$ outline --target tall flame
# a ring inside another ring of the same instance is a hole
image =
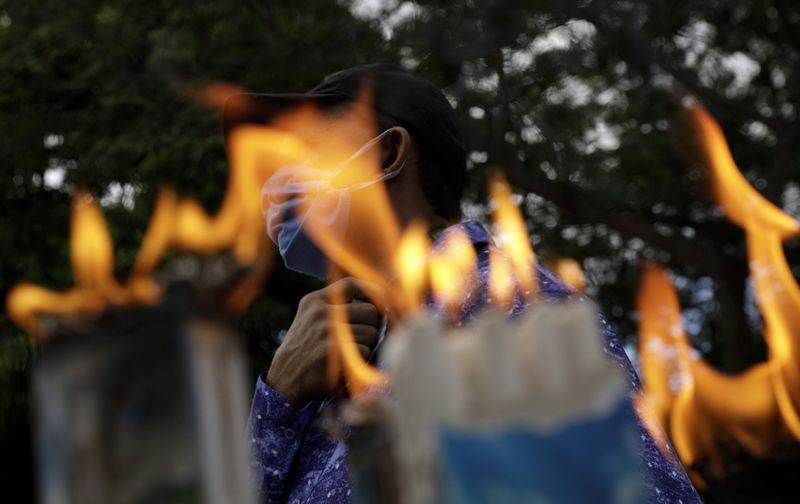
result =
[[[430,246],[424,225],[418,222],[412,224],[404,233],[395,258],[395,269],[400,285],[400,294],[402,301],[400,309],[403,313],[410,314],[417,312],[423,304],[422,295],[424,291],[427,273],[427,256]]]
[[[694,388],[688,356],[690,350],[682,324],[678,299],[666,272],[661,268],[652,264],[646,267],[642,276],[636,300],[636,304],[639,314],[639,351],[642,373],[646,381],[650,377],[666,378],[646,383],[650,402],[662,424],[666,425],[672,402],[678,390]]]
[[[24,284],[14,288],[6,301],[11,318],[39,341],[45,335],[38,319],[42,314],[60,315],[97,313],[109,305],[124,305],[155,302],[160,296],[159,289],[149,276],[168,249],[201,252],[230,250],[241,265],[250,269],[251,274],[231,289],[232,296],[228,301],[228,309],[240,310],[247,306],[256,294],[267,269],[270,253],[264,234],[258,190],[274,167],[302,160],[313,149],[297,136],[269,127],[253,126],[236,129],[230,141],[230,171],[228,184],[221,209],[216,215],[209,216],[199,203],[189,198],[179,200],[170,188],[162,189],[134,266],[125,284],[121,285],[113,278],[113,248],[102,214],[86,193],[81,191],[75,196],[73,208],[71,247],[76,288],[63,293],[56,293],[43,288]]]
[[[85,191],[79,191],[77,197],[73,202],[71,247],[70,248],[73,272],[77,284],[89,288],[94,288],[112,300],[119,300],[121,295],[119,286],[116,282],[113,275],[114,254],[110,235],[100,211]]]
[[[124,305],[155,302],[161,293],[150,275],[168,249],[205,253],[230,250],[240,264],[252,273],[230,289],[227,309],[243,310],[258,292],[269,262],[270,252],[264,232],[259,189],[263,183],[278,167],[302,162],[318,156],[318,164],[333,163],[351,149],[336,142],[341,152],[336,156],[336,147],[330,148],[320,157],[320,146],[311,144],[297,131],[287,130],[286,123],[306,121],[310,124],[331,124],[322,113],[312,107],[307,107],[270,126],[242,126],[232,132],[229,139],[230,168],[228,182],[220,211],[214,215],[208,215],[198,202],[190,198],[179,199],[170,188],[162,189],[134,266],[125,284],[121,286],[113,276],[113,248],[102,214],[86,193],[81,191],[74,197],[71,246],[76,287],[60,294],[40,287],[24,284],[13,288],[7,300],[7,307],[12,319],[39,341],[45,334],[39,319],[41,315],[87,315],[99,312],[109,305]],[[219,89],[215,88],[208,100],[221,103]],[[351,115],[346,113],[338,119],[346,121]],[[368,271],[358,271],[368,277]]]
[[[493,206],[493,219],[499,247],[507,254],[511,262],[514,277],[518,283],[522,295],[527,298],[535,298],[538,292],[536,269],[536,259],[531,246],[530,241],[521,212],[514,202],[511,190],[506,180],[498,174],[493,174],[490,178],[490,193]]]
[[[76,285],[71,289],[63,293],[56,293],[35,285],[21,284],[14,287],[8,296],[8,311],[10,316],[36,340],[41,340],[44,335],[44,329],[38,317],[43,314],[66,316],[92,313],[103,309],[109,302],[120,304],[125,302],[135,295],[148,296],[148,290],[139,288],[123,288],[115,279],[113,273],[113,247],[110,236],[101,212],[92,199],[84,190],[79,190],[73,200],[71,222],[70,254]],[[140,283],[132,282],[131,286],[140,287]]]
[[[421,223],[413,224],[401,232],[384,184],[378,182],[382,176],[379,146],[371,141],[379,135],[372,105],[372,89],[368,82],[363,85],[356,100],[345,107],[324,110],[309,102],[274,115],[268,125],[247,124],[237,127],[228,135],[229,175],[221,207],[216,214],[208,214],[195,199],[178,197],[170,187],[162,187],[131,273],[123,283],[113,276],[113,246],[100,210],[84,191],[76,195],[73,210],[71,247],[76,286],[60,294],[34,285],[21,285],[12,290],[7,301],[10,317],[38,340],[45,335],[40,316],[90,316],[112,305],[123,306],[157,301],[162,293],[151,275],[168,250],[203,253],[228,252],[245,272],[229,289],[223,302],[227,310],[243,311],[257,293],[267,271],[271,252],[264,230],[263,211],[269,211],[271,202],[260,197],[259,188],[283,166],[304,165],[333,175],[330,182],[336,189],[359,185],[358,195],[350,198],[350,220],[345,241],[326,223],[308,219],[303,227],[335,265],[335,275],[349,274],[377,286],[385,299],[373,299],[396,310],[395,315],[407,316],[420,310],[428,293],[453,314],[469,289],[479,285],[475,250],[466,233],[449,230],[433,250]],[[536,262],[522,215],[514,202],[508,184],[497,174],[491,180],[494,224],[498,234],[498,248],[491,252],[491,294],[495,303],[509,307],[517,292],[530,299],[536,295]],[[358,394],[385,381],[385,376],[365,362],[357,350],[343,312],[334,310],[330,316],[332,330],[329,372],[332,379],[343,374],[352,393]],[[219,84],[191,93],[194,98],[218,108],[236,88]],[[311,198],[300,198],[301,211],[308,209]],[[247,99],[235,106],[248,107]]]
[[[750,271],[757,303],[765,321],[764,334],[769,350],[768,360],[734,377],[720,373],[695,356],[680,324],[680,311],[672,285],[663,270],[651,266],[645,270],[638,298],[640,314],[640,351],[643,375],[647,392],[662,422],[667,425],[679,456],[689,466],[706,457],[719,477],[724,471],[717,443],[725,436],[733,437],[753,455],[763,455],[774,445],[787,438],[800,439],[800,376],[798,370],[800,355],[800,288],[791,273],[782,248],[782,240],[800,235],[800,223],[780,210],[751,187],[736,166],[719,125],[698,103],[691,103],[688,110],[690,123],[699,138],[702,151],[710,171],[716,200],[730,219],[745,230],[747,240]]]
[[[302,139],[314,149],[302,162],[323,170],[338,173],[332,181],[335,187],[345,187],[379,179],[381,175],[380,146],[376,145],[354,158],[350,157],[378,135],[372,104],[372,89],[367,82],[361,88],[356,100],[345,112],[323,113],[310,104],[279,117],[271,124]],[[306,221],[309,234],[341,270],[375,284],[384,285],[391,279],[393,268],[391,260],[400,245],[400,230],[384,184],[375,183],[359,189],[357,197],[350,198],[350,219],[347,239],[342,241],[328,223],[312,219]]]
[[[373,389],[385,386],[388,381],[387,376],[376,368],[368,364],[360,354],[353,335],[349,327],[345,309],[329,309],[331,352],[329,358],[328,380],[334,383],[338,380],[339,375],[338,371],[341,370],[351,396],[359,396]],[[332,306],[342,305],[345,301],[343,292],[339,289],[333,289],[331,296]]]
[[[492,248],[489,253],[489,286],[492,303],[497,306],[505,310],[512,309],[516,287],[516,284],[511,263],[509,259],[499,250]]]
[[[450,312],[455,313],[461,305],[465,294],[475,283],[476,256],[473,244],[465,232],[457,229],[444,235],[442,239],[444,243],[433,251],[429,260],[431,289],[436,300]]]
[[[386,293],[390,305],[397,308],[402,316],[409,316],[421,309],[428,286],[436,302],[455,318],[461,304],[471,290],[482,284],[478,277],[476,253],[472,242],[463,231],[456,229],[445,232],[432,250],[422,225],[414,223],[402,233],[396,250],[391,252],[398,282],[390,283]],[[500,235],[497,248],[491,247],[489,253],[489,294],[493,303],[507,309],[511,307],[516,294],[529,299],[536,295],[536,259],[530,244],[522,215],[514,202],[507,182],[496,174],[492,180],[492,200],[495,206],[494,223]],[[338,325],[332,334],[332,351],[329,361],[329,379],[336,379],[340,371],[346,376],[352,393],[359,394],[386,379],[362,359],[352,343],[352,336],[342,324],[341,314],[332,314],[332,321]]]

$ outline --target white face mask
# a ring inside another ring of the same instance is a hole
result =
[[[344,239],[350,216],[350,193],[397,176],[405,165],[405,161],[396,169],[373,178],[344,187],[335,187],[332,181],[345,170],[352,161],[363,155],[382,140],[391,130],[387,130],[365,144],[349,158],[332,170],[320,170],[304,165],[288,165],[280,168],[267,180],[262,189],[262,207],[269,237],[277,246],[287,268],[319,278],[326,278],[329,271],[328,259],[303,228],[311,224],[328,228],[331,235],[341,243]]]

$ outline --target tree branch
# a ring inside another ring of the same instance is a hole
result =
[[[731,257],[715,254],[706,247],[679,236],[665,236],[658,232],[649,221],[631,209],[620,207],[612,209],[602,204],[589,192],[573,184],[548,180],[543,177],[533,177],[527,168],[520,164],[507,166],[510,183],[516,187],[539,195],[555,204],[559,208],[576,218],[587,222],[602,223],[617,231],[626,238],[639,238],[655,249],[669,253],[672,260],[685,266],[692,267],[716,277],[721,275],[723,262],[736,267],[746,267],[746,263]]]
[[[779,118],[767,116],[752,105],[727,98],[701,84],[694,73],[686,69],[675,66],[655,51],[653,42],[647,35],[645,30],[634,22],[626,22],[621,24],[623,28],[623,33],[629,42],[620,46],[628,49],[620,53],[620,57],[633,65],[644,65],[656,67],[673,79],[686,90],[711,106],[729,111],[748,119],[756,119],[768,125],[774,129],[778,129],[783,125],[783,121]],[[616,27],[608,26],[594,3],[588,3],[584,6],[572,6],[575,14],[591,22],[601,31],[618,30]]]
[[[785,0],[777,0],[772,3],[778,11],[778,18],[781,28],[785,35],[790,41],[791,44],[795,51],[800,52],[800,27],[793,26],[790,22],[791,16],[790,10]]]
[[[796,162],[793,156],[793,151],[800,136],[800,129],[796,126],[787,126],[785,129],[775,130],[777,141],[773,150],[774,156],[771,164],[764,174],[767,184],[762,192],[763,196],[779,207],[781,206],[781,198],[786,185],[791,180],[792,168]]]

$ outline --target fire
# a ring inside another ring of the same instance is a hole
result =
[[[161,292],[149,276],[169,249],[205,253],[230,251],[242,267],[251,272],[236,285],[231,286],[226,308],[237,311],[244,309],[255,296],[266,273],[271,253],[265,234],[258,190],[276,168],[289,164],[301,163],[319,154],[319,147],[311,144],[297,133],[279,126],[248,126],[237,128],[229,140],[230,173],[220,212],[210,216],[196,200],[189,198],[179,199],[169,187],[162,189],[134,266],[126,282],[121,286],[113,276],[113,247],[101,212],[84,191],[76,194],[73,209],[71,247],[76,286],[66,292],[58,293],[36,286],[23,284],[12,289],[7,300],[7,307],[12,319],[38,341],[46,335],[39,319],[44,315],[64,316],[73,315],[87,316],[98,313],[110,305],[122,306],[156,302]],[[322,113],[304,108],[292,116],[296,120],[324,123]],[[329,148],[318,163],[331,163],[336,160],[335,149]],[[374,277],[365,265],[357,261],[353,272]],[[220,103],[220,89],[217,85],[206,98]],[[341,147],[338,159],[343,159],[347,148]]]
[[[426,276],[426,260],[430,245],[424,225],[420,223],[413,223],[404,233],[396,256],[395,267],[400,285],[400,295],[402,297],[401,312],[410,314],[416,312],[422,305],[422,295],[425,288]]]
[[[109,233],[100,211],[85,192],[80,191],[73,204],[72,223],[71,257],[76,283],[88,288],[94,288],[110,299],[119,300],[122,295],[120,288],[113,276],[113,247]]]
[[[699,103],[693,102],[688,104],[688,117],[701,142],[702,153],[713,178],[713,186],[717,202],[724,211],[728,218],[750,233],[757,222],[785,239],[800,234],[800,222],[785,213],[761,195],[749,184],[736,165],[720,126]]]
[[[256,294],[267,269],[270,253],[264,233],[258,193],[252,189],[260,187],[268,171],[276,166],[298,161],[306,157],[311,148],[296,136],[269,127],[248,127],[236,131],[231,142],[230,175],[221,211],[210,217],[198,202],[189,198],[180,200],[170,188],[162,189],[134,266],[126,282],[121,286],[113,276],[113,248],[102,214],[86,193],[81,190],[74,198],[71,241],[72,265],[76,281],[76,287],[63,293],[57,293],[40,287],[23,284],[12,289],[7,301],[8,310],[13,320],[38,341],[46,335],[39,320],[42,315],[89,315],[98,313],[110,305],[123,306],[156,302],[161,292],[149,276],[168,249],[205,253],[230,250],[239,263],[252,273],[231,288],[227,309],[240,310],[247,306]]]
[[[663,425],[667,425],[669,411],[677,389],[694,387],[692,377],[688,369],[687,350],[687,343],[680,317],[680,309],[677,296],[665,271],[654,265],[650,265],[645,270],[641,279],[636,304],[639,314],[639,351],[642,373],[646,380],[651,376],[667,377],[667,380],[647,382],[648,397],[656,415]]]
[[[489,284],[492,303],[504,309],[510,309],[513,304],[516,285],[514,281],[513,270],[508,258],[498,250],[494,249],[490,249],[489,258]]]
[[[85,191],[79,190],[73,202],[71,224],[70,256],[76,283],[75,287],[63,293],[56,293],[35,285],[23,284],[14,287],[9,295],[8,308],[9,315],[36,340],[41,340],[44,335],[44,329],[39,318],[41,314],[66,316],[92,313],[102,310],[110,303],[123,304],[136,297],[146,299],[153,294],[146,284],[133,278],[125,288],[113,276],[113,245],[100,210]]]
[[[770,363],[759,364],[739,376],[729,376],[715,370],[697,356],[682,327],[677,295],[665,271],[659,267],[651,265],[645,269],[637,298],[637,306],[640,312],[639,345],[641,368],[649,402],[659,422],[667,428],[680,458],[689,467],[705,458],[710,462],[716,474],[721,477],[724,473],[721,454],[716,441],[729,436],[756,455],[762,455],[779,440],[780,414],[770,379]],[[694,479],[702,484],[695,473]]]
[[[397,308],[400,316],[409,316],[421,310],[428,286],[435,300],[449,313],[455,317],[465,295],[479,283],[475,250],[468,236],[459,230],[448,231],[431,251],[425,228],[415,222],[401,233],[396,252],[392,253],[396,282],[389,282],[387,292],[389,305]],[[494,304],[508,309],[513,302],[516,288],[520,287],[521,295],[530,297],[536,294],[536,262],[521,213],[514,203],[507,182],[498,175],[492,179],[495,206],[494,223],[502,235],[497,248],[490,249],[490,264],[489,293]],[[334,326],[331,338],[333,352],[329,361],[329,378],[334,381],[341,370],[346,377],[351,394],[360,394],[385,382],[386,377],[364,361],[352,341],[352,336],[343,324],[342,314],[332,314]],[[382,198],[385,194],[376,193]]]
[[[195,88],[191,87],[184,87],[181,91],[189,100],[200,103],[210,108],[220,110],[224,108],[229,97],[245,92],[245,90],[234,84],[226,82],[211,82]]]
[[[510,188],[506,180],[495,173],[490,179],[490,190],[491,200],[494,206],[493,217],[498,244],[501,250],[507,254],[510,260],[514,277],[518,283],[522,295],[529,300],[537,296],[538,288],[536,270],[536,259],[531,246],[530,241],[521,212],[514,202]]]
[[[469,238],[463,231],[457,229],[443,236],[444,242],[441,247],[433,251],[429,260],[431,290],[436,300],[444,306],[451,313],[455,313],[461,305],[464,295],[471,286],[475,284],[476,256],[474,248]]]
[[[349,328],[345,311],[338,309],[330,309],[329,316],[332,345],[329,357],[328,380],[335,385],[340,375],[338,371],[341,370],[351,395],[357,397],[369,391],[387,385],[388,379],[386,375],[367,363],[360,354],[352,333]],[[331,298],[332,305],[340,305],[345,302],[341,290],[334,289]]]
[[[728,218],[744,229],[747,239],[750,272],[758,305],[765,323],[764,334],[769,350],[768,360],[734,376],[720,373],[697,357],[681,327],[680,310],[674,288],[663,270],[651,266],[645,270],[637,301],[640,312],[640,353],[643,377],[648,395],[662,424],[666,425],[680,457],[688,467],[703,459],[708,460],[719,477],[724,473],[718,442],[725,437],[733,438],[755,456],[763,455],[775,445],[788,439],[800,439],[800,418],[797,413],[800,402],[800,377],[797,364],[800,360],[800,288],[791,273],[782,248],[783,240],[800,234],[800,223],[777,208],[749,185],[736,166],[720,127],[699,104],[691,103],[688,111],[691,124],[700,140],[703,154],[710,171],[716,200]]]
[[[308,233],[335,263],[334,276],[348,274],[379,287],[383,297],[375,303],[395,309],[393,316],[410,316],[422,308],[429,293],[446,309],[454,313],[465,294],[477,284],[476,254],[469,237],[459,231],[446,233],[441,244],[432,249],[425,228],[417,222],[401,232],[383,183],[372,183],[382,176],[379,144],[373,141],[379,134],[371,105],[371,87],[365,82],[355,102],[329,110],[307,103],[279,113],[266,125],[241,125],[228,134],[229,174],[222,205],[216,214],[208,214],[195,199],[178,196],[169,186],[161,190],[134,265],[123,283],[114,278],[113,245],[101,211],[87,193],[79,192],[74,198],[71,243],[75,287],[62,293],[31,285],[18,285],[6,300],[11,318],[39,342],[46,334],[41,318],[92,317],[110,306],[126,306],[158,302],[162,291],[151,275],[168,251],[230,254],[243,271],[225,293],[224,308],[234,312],[244,310],[255,297],[267,272],[272,249],[265,234],[263,213],[271,202],[261,200],[260,188],[281,167],[300,164],[331,174],[330,184],[335,190],[358,186],[358,198],[352,197],[347,239],[343,242],[323,223],[306,221]],[[498,234],[498,248],[492,251],[490,289],[494,304],[509,307],[517,290],[528,299],[536,295],[536,262],[522,215],[513,200],[509,185],[498,175],[491,179],[494,224]],[[342,311],[331,312],[330,377],[342,375],[354,395],[386,382],[384,375],[364,361],[354,343]],[[194,98],[218,108],[236,87],[218,84],[193,93]],[[246,98],[235,103],[240,108],[249,106]]]
[[[334,174],[330,184],[337,188],[344,188],[375,180],[381,175],[380,146],[375,145],[365,151],[361,149],[379,134],[372,106],[372,90],[368,81],[362,85],[357,98],[346,110],[325,113],[310,104],[280,116],[270,124],[274,127],[297,136],[313,148],[307,157],[299,162]],[[309,234],[341,270],[378,285],[386,285],[392,277],[393,265],[385,258],[392,258],[400,245],[400,230],[383,183],[376,183],[359,189],[357,198],[351,198],[348,238],[343,244],[327,224],[311,220],[307,221]]]
[[[12,290],[7,301],[10,316],[35,339],[41,340],[45,334],[40,316],[91,316],[111,305],[126,305],[155,302],[161,293],[150,275],[169,249],[203,253],[228,251],[248,273],[231,287],[224,301],[228,310],[242,311],[255,296],[266,273],[271,249],[267,245],[259,189],[279,167],[295,164],[309,164],[318,169],[336,173],[335,185],[343,187],[379,176],[379,149],[372,149],[354,160],[350,157],[377,134],[372,114],[370,86],[364,84],[358,100],[348,108],[330,113],[308,104],[281,114],[269,126],[251,125],[237,127],[228,138],[230,168],[227,187],[219,213],[209,216],[197,201],[189,198],[180,199],[169,187],[162,189],[134,266],[127,281],[121,286],[113,276],[113,247],[102,215],[89,196],[82,192],[76,195],[72,223],[72,257],[77,286],[60,294],[34,285],[21,285]],[[409,313],[421,306],[422,284],[427,272],[413,273],[407,266],[422,259],[428,247],[424,232],[413,226],[401,246],[399,230],[383,185],[375,184],[360,190],[365,197],[353,205],[364,205],[369,208],[353,208],[352,214],[370,215],[371,219],[357,222],[356,237],[345,246],[333,237],[324,226],[311,225],[308,231],[342,270],[374,284],[387,285],[396,267],[404,270],[402,310]],[[343,372],[352,391],[358,393],[381,381],[381,375],[362,360],[340,315],[333,312],[334,344],[332,360],[341,358]],[[197,95],[204,101],[217,106],[224,102],[222,95],[236,89],[215,85]],[[399,247],[403,252],[402,264],[381,264],[375,257],[391,257]]]
[[[553,272],[568,284],[575,289],[582,292],[586,290],[587,282],[583,270],[580,265],[576,260],[569,258],[560,258],[553,265]]]

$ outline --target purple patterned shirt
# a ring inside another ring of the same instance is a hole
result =
[[[321,425],[321,413],[335,400],[311,401],[296,412],[284,397],[266,385],[263,373],[257,381],[248,429],[253,457],[252,464],[261,502],[299,504],[323,502],[348,503],[352,501],[346,458],[347,450],[345,443],[327,436]],[[674,503],[688,504],[701,502],[685,471],[672,452],[663,454],[645,428],[639,425],[649,502],[661,504]],[[447,234],[458,228],[466,232],[475,246],[479,271],[483,286],[462,304],[461,323],[468,323],[488,301],[488,255],[493,243],[486,229],[478,222],[466,222],[446,229],[433,245],[440,245]],[[606,351],[630,376],[632,392],[640,389],[639,379],[612,328],[601,315]],[[547,299],[558,300],[577,294],[546,269],[539,267],[540,294]],[[522,299],[518,297],[514,309],[515,314],[522,312],[526,307]]]

